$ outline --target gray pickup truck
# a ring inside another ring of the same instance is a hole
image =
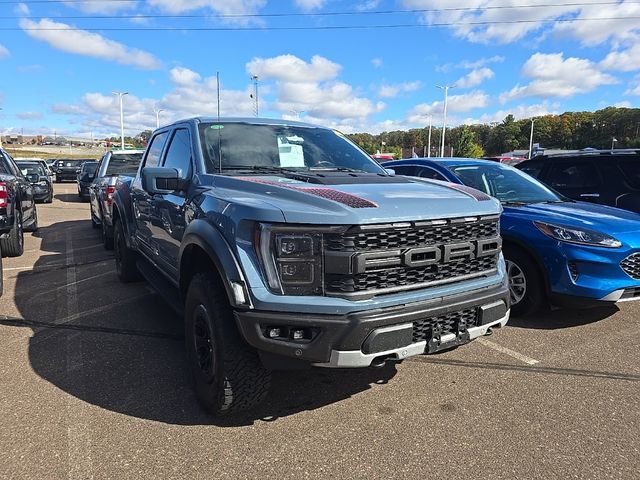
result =
[[[186,351],[199,399],[215,415],[252,408],[266,396],[271,370],[307,367],[369,367],[457,347],[508,323],[509,299],[499,233],[500,204],[495,200],[469,187],[410,179],[386,170],[338,131],[307,124],[274,120],[192,118],[154,131],[136,177],[119,182],[113,200],[115,259],[119,278],[126,283],[144,276],[184,317]]]

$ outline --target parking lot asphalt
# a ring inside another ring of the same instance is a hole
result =
[[[25,237],[25,255],[4,260],[5,293],[0,300],[0,479],[67,478],[443,478],[638,479],[640,470],[640,304],[580,311],[557,310],[525,320],[513,319],[507,327],[464,347],[434,356],[422,356],[379,369],[340,371],[318,369],[275,374],[270,397],[257,411],[242,417],[218,420],[202,411],[191,389],[184,358],[181,321],[145,283],[122,285],[116,278],[112,253],[103,250],[97,231],[91,228],[88,204],[78,201],[75,183],[58,184],[53,205],[38,205],[40,230]]]

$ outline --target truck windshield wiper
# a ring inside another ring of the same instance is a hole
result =
[[[335,167],[312,167],[311,166],[310,171],[316,172],[320,171],[325,172],[336,171],[340,172],[361,173],[368,173],[363,170],[350,168],[350,167],[337,166]]]
[[[281,172],[300,173],[306,170],[296,170],[296,169],[278,166],[251,165],[243,166],[223,165],[221,170],[239,170],[261,172]]]
[[[500,202],[504,205],[511,206],[522,206],[530,204],[528,203],[530,202],[516,201],[502,201]]]

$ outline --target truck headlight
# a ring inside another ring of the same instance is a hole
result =
[[[269,288],[274,292],[287,295],[323,295],[322,234],[297,230],[288,230],[284,227],[278,227],[262,224],[258,228],[257,242],[256,246]]]
[[[609,248],[617,248],[623,246],[620,241],[604,233],[599,232],[586,229],[579,229],[560,226],[537,221],[534,221],[535,226],[543,233],[553,239],[568,243]]]

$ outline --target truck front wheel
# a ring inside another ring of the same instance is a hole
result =
[[[138,257],[137,252],[127,247],[124,235],[124,229],[121,220],[117,220],[115,224],[114,235],[114,250],[117,275],[121,282],[125,283],[134,282],[140,280],[140,275],[137,266],[137,261]]]
[[[200,273],[194,276],[189,286],[185,304],[185,339],[188,364],[194,378],[196,391],[199,401],[214,415],[223,415],[251,409],[260,403],[267,395],[270,382],[270,374],[261,363],[256,351],[246,344],[236,328],[232,310],[227,300],[225,292],[212,274]]]

